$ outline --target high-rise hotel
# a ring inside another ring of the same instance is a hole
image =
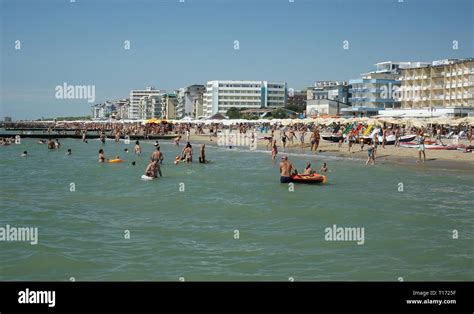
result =
[[[253,81],[216,81],[207,81],[205,92],[203,96],[203,116],[208,117],[216,113],[226,114],[227,110],[233,107],[240,109],[261,108],[276,108],[285,106],[287,93],[287,84],[283,82]]]
[[[130,93],[130,103],[128,115],[128,119],[144,119],[144,109],[142,108],[148,107],[144,103],[156,97],[158,98],[161,97],[161,92],[152,87],[148,87],[143,90],[132,90]],[[161,113],[158,105],[150,113],[151,117],[159,117]]]
[[[352,87],[349,91],[352,95],[350,99],[352,106],[343,110],[346,114],[355,115],[375,115],[380,111],[386,109],[393,109],[401,107],[401,102],[396,96],[395,92],[399,89],[401,83],[399,79],[402,69],[421,64],[420,62],[397,62],[388,61],[375,64],[377,70],[362,74],[362,78],[350,80],[349,83]]]
[[[474,106],[474,59],[448,59],[436,61],[420,66],[403,69],[400,76],[401,84],[399,100],[401,101],[401,107],[417,109],[430,107],[430,108],[453,107],[469,107]]]

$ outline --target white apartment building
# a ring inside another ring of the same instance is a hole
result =
[[[287,84],[283,82],[253,81],[217,81],[207,81],[205,92],[203,96],[203,116],[207,117],[217,113],[226,114],[227,110],[233,107],[240,109],[260,108],[273,107],[271,108],[284,107],[286,103],[287,89]]]
[[[193,112],[192,116],[195,118],[199,118],[203,116],[203,94],[201,94],[196,97],[193,98]]]
[[[115,102],[115,104],[116,110],[114,118],[119,119],[128,119],[128,116],[130,108],[130,103],[129,99],[122,99]]]
[[[140,107],[140,100],[145,97],[152,96],[161,96],[161,95],[160,91],[152,87],[147,87],[146,89],[142,90],[132,90],[130,93],[130,104],[128,116],[129,119],[140,119],[139,109]]]
[[[402,82],[399,95],[402,108],[431,108],[454,107],[467,107],[474,106],[474,59],[448,59],[436,61],[419,66],[412,67],[402,70],[400,78]]]
[[[184,88],[180,88],[177,94],[177,99],[176,114],[177,118],[192,117],[194,116],[194,102],[195,98],[201,98],[205,90],[205,85],[191,85]]]
[[[139,100],[138,109],[138,113],[137,118],[140,119],[146,119],[157,118],[161,117],[162,113],[161,99],[161,95],[154,95],[152,96],[144,96]]]

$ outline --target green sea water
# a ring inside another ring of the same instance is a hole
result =
[[[474,280],[474,177],[473,172],[387,164],[366,167],[361,160],[324,155],[290,154],[290,158],[301,170],[307,160],[319,168],[322,162],[327,162],[330,169],[327,185],[296,185],[291,192],[288,185],[279,183],[278,165],[272,165],[269,152],[209,147],[207,151],[208,164],[174,165],[173,161],[179,150],[171,143],[161,142],[164,154],[163,179],[144,181],[140,179],[153,148],[152,142],[142,141],[143,156],[138,156],[122,151],[127,146],[133,152],[133,145],[108,141],[104,146],[95,139],[86,144],[78,140],[64,139],[60,150],[51,151],[33,139],[23,139],[21,144],[0,147],[0,226],[38,227],[39,243],[33,246],[28,242],[0,242],[0,280],[28,280],[81,281],[130,280],[175,281],[181,278],[187,281],[199,280],[286,281],[291,277],[296,281],[356,281],[383,280],[389,281],[442,280]],[[360,245],[353,241],[325,241],[325,229],[334,225],[345,227],[364,227],[365,243]],[[97,162],[98,151],[102,146],[108,158],[119,155],[126,161],[120,164],[101,164]],[[29,158],[18,157],[24,150],[28,150]],[[458,238],[453,240],[453,230],[457,230]],[[72,149],[72,156],[65,155],[68,148]],[[70,190],[72,182],[76,191]]]

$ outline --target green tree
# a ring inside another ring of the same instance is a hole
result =
[[[279,109],[276,109],[271,112],[271,116],[274,118],[281,119],[287,118],[288,116],[287,112],[283,109],[281,108],[277,108]]]
[[[234,107],[232,107],[227,110],[226,114],[229,119],[239,119],[243,116],[242,115],[239,109]]]

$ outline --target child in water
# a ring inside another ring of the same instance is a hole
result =
[[[326,163],[323,163],[323,165],[320,170],[321,173],[325,173],[329,171],[328,170]]]

